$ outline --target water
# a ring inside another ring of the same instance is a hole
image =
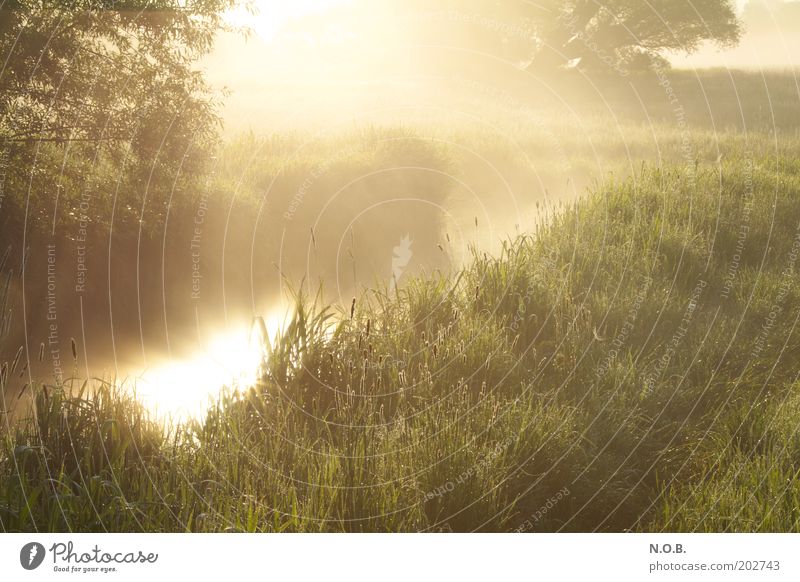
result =
[[[128,383],[140,401],[158,416],[179,421],[200,417],[225,388],[245,387],[254,384],[264,356],[264,342],[272,340],[280,331],[285,320],[285,314],[277,311],[264,318],[268,338],[262,338],[255,320],[249,324],[241,324],[217,330],[198,346],[197,350],[186,357],[175,359],[164,359],[155,364],[130,372]]]

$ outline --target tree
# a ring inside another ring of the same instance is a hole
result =
[[[42,164],[42,152],[58,148],[75,165],[74,178],[79,179],[87,159],[103,164],[127,184],[129,193],[175,184],[179,174],[186,176],[203,168],[218,123],[213,96],[200,73],[192,68],[197,59],[211,49],[216,32],[224,27],[223,14],[236,0],[75,0],[67,2],[48,0],[7,0],[0,2],[0,53],[4,61],[0,70],[0,140],[9,157],[9,186],[20,186],[35,173],[35,160]],[[60,172],[69,187],[69,167]],[[46,176],[51,184],[59,174]]]
[[[573,66],[588,70],[626,69],[663,60],[662,52],[693,52],[703,43],[709,41],[722,45],[735,44],[740,36],[740,24],[737,18],[734,0],[373,0],[369,0],[371,5],[382,2],[400,13],[413,9],[427,16],[440,30],[449,35],[442,44],[461,40],[472,48],[510,59],[516,58],[529,64],[530,69],[538,71],[552,71]],[[457,25],[463,29],[460,38],[450,30]]]
[[[663,51],[694,51],[706,40],[722,45],[735,44],[741,35],[733,0],[602,0],[548,0],[528,9],[526,17],[534,22],[538,31],[538,47],[529,68],[540,70],[552,70],[560,67],[577,66],[587,69],[627,68],[637,63],[659,61]]]

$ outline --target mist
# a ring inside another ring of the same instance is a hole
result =
[[[769,70],[792,66],[800,3],[752,2],[740,8],[745,31],[739,46],[722,51],[704,46],[694,55],[669,55],[674,70],[668,93],[659,72],[618,70],[621,81],[541,75],[530,70],[533,31],[512,10],[496,12],[479,2],[461,11],[450,4],[351,1],[304,4],[259,3],[260,13],[232,12],[225,17],[234,30],[218,35],[213,50],[196,65],[219,96],[223,128],[222,141],[208,180],[189,205],[179,200],[168,211],[168,220],[137,242],[114,240],[114,260],[137,267],[121,271],[101,253],[86,259],[94,281],[108,279],[107,289],[96,287],[95,305],[103,305],[87,322],[72,291],[61,291],[63,333],[82,337],[83,364],[96,372],[126,377],[178,358],[188,358],[218,337],[244,336],[253,317],[285,313],[297,292],[316,293],[345,310],[364,289],[391,291],[417,276],[451,275],[482,253],[497,254],[505,242],[523,233],[536,232],[559,207],[583,197],[597,181],[633,175],[640,159],[678,160],[688,146],[685,131],[641,131],[642,123],[666,128],[675,124],[674,94],[685,104],[682,122],[695,129],[696,156],[713,161],[719,154],[712,129],[767,127],[776,113],[791,128],[793,101]],[[31,346],[47,340],[46,320],[25,315],[28,330],[17,326],[8,343],[17,345],[26,335]],[[46,236],[33,241],[29,269],[47,270]],[[34,278],[26,284],[33,306],[45,303],[47,278]],[[745,116],[734,105],[741,90],[772,110],[749,108]],[[698,66],[720,68],[713,84],[680,70]],[[758,68],[757,73],[722,72]]]

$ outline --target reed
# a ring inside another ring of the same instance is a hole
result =
[[[25,394],[29,414],[16,426],[3,424],[0,458],[0,526],[7,531],[505,531],[741,530],[796,531],[798,527],[797,411],[800,386],[794,382],[800,345],[793,330],[800,299],[795,264],[800,216],[800,162],[788,156],[777,166],[767,153],[751,159],[751,149],[732,141],[721,164],[645,166],[631,178],[610,180],[579,201],[557,207],[535,233],[509,239],[494,255],[476,251],[459,274],[409,278],[398,290],[366,290],[345,307],[327,306],[319,295],[299,294],[283,333],[268,342],[259,382],[226,390],[202,418],[166,427],[150,416],[123,381],[69,380],[63,388],[36,383]],[[735,253],[737,231],[750,200],[746,248]]]

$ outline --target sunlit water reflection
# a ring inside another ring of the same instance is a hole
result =
[[[210,336],[196,353],[188,358],[168,360],[149,367],[131,376],[130,382],[139,400],[159,417],[182,421],[192,418],[200,418],[226,387],[232,389],[250,386],[256,381],[259,368],[263,361],[265,341],[270,341],[279,333],[284,322],[284,315],[274,314],[264,320],[268,337],[264,337],[255,321],[249,325],[245,324],[222,330]]]

